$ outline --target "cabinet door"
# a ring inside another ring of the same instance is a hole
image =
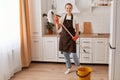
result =
[[[41,15],[42,17],[41,12],[41,0],[31,0],[29,1],[29,5],[30,9],[29,7],[30,15],[30,25],[31,29],[30,29],[31,31],[31,35],[34,36],[41,36],[42,34],[42,22],[41,17],[42,19]]]
[[[97,38],[95,39],[94,40],[94,50],[93,59],[93,63],[100,63],[105,64],[103,63],[108,63],[108,39],[106,38],[99,39]]]
[[[46,61],[57,61],[57,37],[43,37],[43,60]]]
[[[31,47],[32,51],[32,61],[41,61],[42,59],[42,41],[41,40],[43,39],[40,38],[36,38],[38,39],[32,39],[32,43]]]
[[[83,63],[92,63],[92,52],[93,54],[92,45],[92,39],[90,38],[81,38],[80,41],[80,43],[82,46],[86,51],[86,53],[84,52],[83,51],[80,47],[80,62]]]

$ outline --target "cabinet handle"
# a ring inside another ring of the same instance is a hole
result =
[[[85,41],[82,43],[89,43],[91,42]]]
[[[90,54],[90,52],[86,51],[85,55],[86,54]]]
[[[97,43],[105,43],[102,41],[97,41]]]
[[[38,43],[40,41],[35,41],[33,42]]]
[[[88,57],[83,57],[86,58],[90,58]]]
[[[39,32],[33,32],[33,34],[39,34]]]
[[[54,42],[52,41],[46,41],[49,42]]]
[[[90,47],[86,46],[83,48],[90,49]]]

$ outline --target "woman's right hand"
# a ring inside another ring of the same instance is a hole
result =
[[[55,15],[54,19],[56,24],[58,25],[59,23],[59,19],[57,15]]]

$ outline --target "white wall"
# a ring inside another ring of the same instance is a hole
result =
[[[83,31],[83,22],[88,21],[90,21],[91,22],[92,30],[93,33],[109,33],[110,19],[110,7],[97,7],[91,8],[91,1],[89,0],[75,0],[78,2],[76,4],[80,11],[79,17],[80,27],[81,31]]]

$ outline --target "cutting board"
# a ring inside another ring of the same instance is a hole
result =
[[[84,22],[84,29],[83,34],[91,34],[91,22]]]

